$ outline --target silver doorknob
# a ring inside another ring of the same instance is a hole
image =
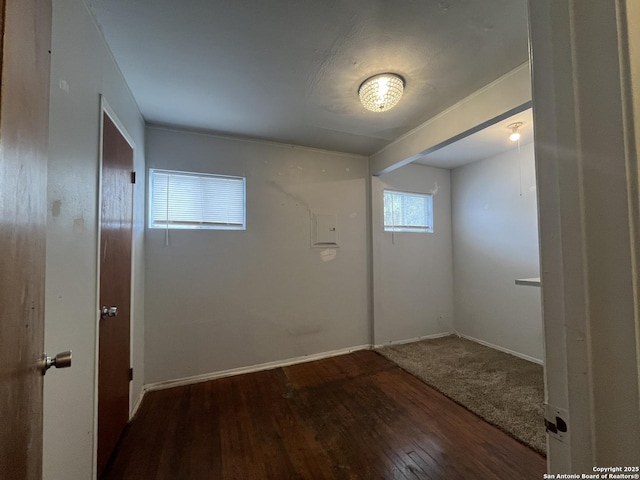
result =
[[[71,366],[72,356],[72,351],[67,351],[59,353],[54,357],[51,357],[44,353],[41,363],[41,369],[43,376],[47,371],[48,369],[54,366],[57,368],[67,368]]]
[[[103,306],[101,309],[101,318],[112,317],[113,317],[117,316],[118,312],[118,307],[116,306],[109,307]]]

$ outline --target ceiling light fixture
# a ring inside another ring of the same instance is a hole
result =
[[[391,73],[383,73],[371,77],[364,81],[360,86],[358,92],[361,102],[366,109],[375,112],[381,112],[389,110],[398,103],[403,93],[404,87],[404,80],[399,75]]]
[[[509,138],[512,142],[516,142],[520,139],[521,135],[519,131],[520,128],[523,124],[523,122],[515,122],[515,123],[508,125],[508,127],[512,132],[509,137]]]

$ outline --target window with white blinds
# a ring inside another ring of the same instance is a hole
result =
[[[384,230],[394,232],[420,232],[433,233],[433,199],[432,195],[388,190],[384,189]]]
[[[244,230],[246,214],[245,203],[245,178],[210,174],[150,169],[149,228],[189,229],[213,229]]]

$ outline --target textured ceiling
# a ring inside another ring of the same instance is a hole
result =
[[[95,17],[148,123],[287,143],[338,151],[368,155],[527,60],[526,0],[85,0]],[[361,106],[356,92],[362,81],[372,75],[389,71],[399,73],[406,81],[405,95],[398,106],[385,113],[371,113]]]

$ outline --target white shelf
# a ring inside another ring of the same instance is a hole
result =
[[[516,279],[515,282],[516,285],[531,286],[535,286],[540,287],[541,285],[541,281],[540,277],[534,277],[530,278]]]

